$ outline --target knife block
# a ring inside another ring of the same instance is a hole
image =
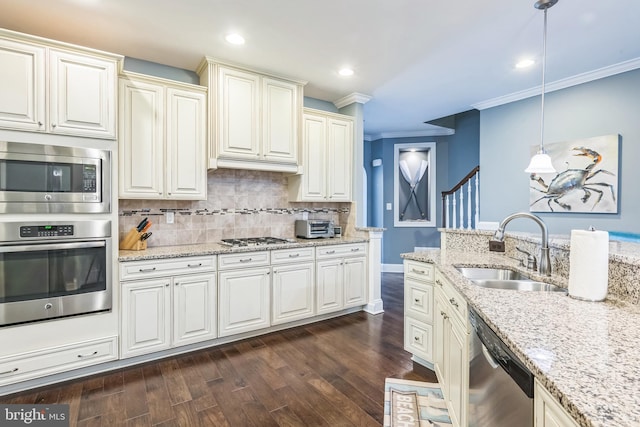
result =
[[[141,241],[140,238],[144,233],[138,232],[136,228],[132,228],[119,243],[119,249],[124,250],[131,250],[138,251],[147,249],[147,241]]]

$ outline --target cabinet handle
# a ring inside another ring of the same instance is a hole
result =
[[[51,125],[52,128],[55,128],[56,126],[55,122],[54,124],[53,122]]]
[[[84,355],[80,354],[76,356],[79,358],[87,358],[92,357],[98,354],[98,351],[94,351],[94,352],[90,354]]]
[[[291,258],[295,258],[300,256],[300,254],[298,253],[296,254],[289,254],[288,257]]]
[[[414,301],[415,303],[419,303],[421,301],[417,298],[415,298]]]
[[[38,121],[38,126],[41,127],[43,126],[43,123],[40,121]]]
[[[443,286],[441,281],[437,280],[435,281],[437,285],[442,286]]]
[[[139,272],[143,273],[141,272],[151,272],[156,270],[156,267],[151,267],[153,268],[149,268],[145,269],[141,268],[140,267]]]
[[[202,266],[202,263],[197,263],[199,264],[188,264],[187,266],[190,268],[196,268]]]
[[[442,315],[444,319],[448,319],[450,317],[443,311],[441,311],[441,317]]]
[[[414,337],[414,341],[419,342],[420,340],[420,338],[418,337]]]
[[[2,372],[0,372],[0,375],[5,375],[12,374],[18,371],[19,369],[20,368],[15,368],[13,369],[8,371]]]
[[[414,268],[412,268],[412,272],[420,274],[425,274],[425,271],[423,270],[418,270]]]
[[[331,251],[326,251],[326,254],[334,254],[335,252],[335,250],[329,250]]]
[[[170,285],[171,284],[167,283],[166,282],[165,287],[169,287]]]
[[[352,247],[351,252],[357,252],[361,249],[359,248],[353,248]]]
[[[455,299],[453,298],[452,298],[448,301],[452,304],[451,305],[457,308],[459,307],[459,306]]]
[[[244,263],[252,261],[252,258],[247,258],[249,259],[239,259],[239,262]]]

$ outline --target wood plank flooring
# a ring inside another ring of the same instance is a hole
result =
[[[401,378],[436,382],[434,373],[424,368],[414,371],[409,353],[403,351],[403,275],[396,273],[384,273],[382,290],[385,313],[374,316],[360,312],[313,324],[266,335],[91,377],[0,398],[1,403],[65,403],[70,405],[71,426],[210,426],[255,427],[275,426],[380,426],[383,420],[384,383],[386,377]]]

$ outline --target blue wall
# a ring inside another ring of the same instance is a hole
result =
[[[614,231],[640,232],[640,112],[640,69],[624,73],[550,93],[545,95],[545,143],[555,142],[613,134],[620,134],[619,214],[572,213],[560,212],[539,214],[547,224],[551,234],[569,234],[571,229],[583,229],[592,225],[598,229]],[[540,96],[484,110],[481,113],[480,151],[480,216],[482,221],[499,221],[510,213],[529,210],[529,176],[523,170],[528,164],[531,146],[540,143]],[[535,224],[518,220],[508,230],[537,231]]]
[[[124,70],[152,76],[164,78],[192,84],[200,84],[199,76],[195,72],[166,65],[134,58],[126,57],[123,66]]]
[[[382,264],[402,264],[400,253],[412,252],[415,246],[440,247],[440,234],[437,229],[441,223],[441,210],[440,193],[452,187],[479,163],[479,133],[480,115],[478,111],[474,110],[455,115],[455,134],[450,136],[399,138],[387,138],[365,143],[365,154],[364,161],[367,172],[369,200],[368,212],[369,226],[381,226],[371,222],[375,208],[375,177],[371,163],[372,159],[381,158],[383,162],[382,168],[383,180],[383,204],[394,202],[394,164],[394,144],[426,142],[436,142],[436,186],[437,202],[436,227],[394,227],[393,211],[383,210],[383,225],[386,229],[382,243]]]

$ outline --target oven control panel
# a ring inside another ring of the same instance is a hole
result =
[[[43,226],[20,226],[20,237],[24,238],[39,237],[49,237],[72,236],[74,235],[74,225],[45,225]]]

